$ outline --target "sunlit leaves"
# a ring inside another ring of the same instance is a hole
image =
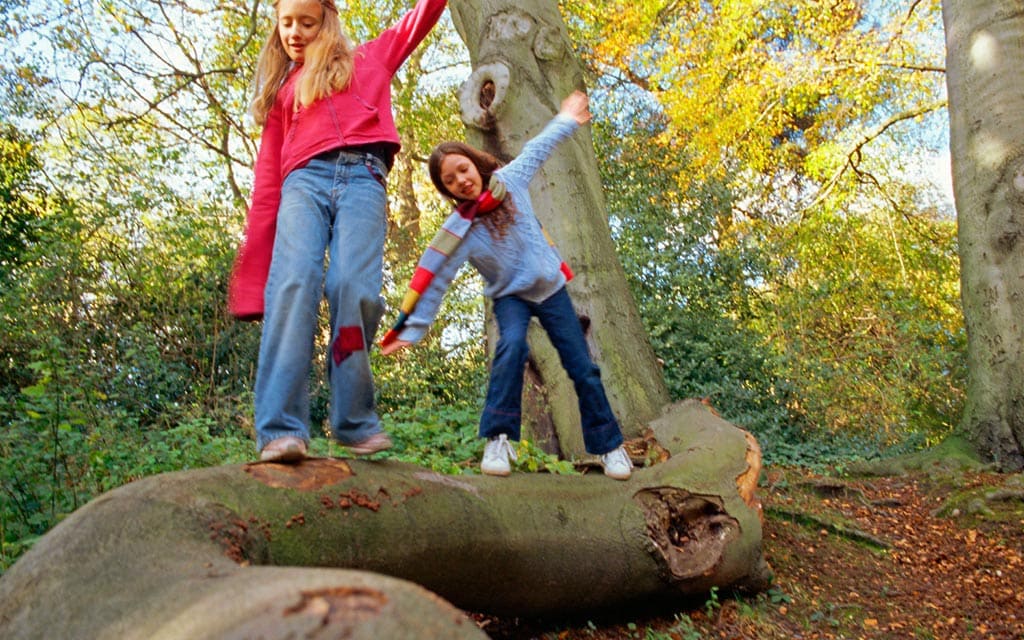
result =
[[[922,120],[942,107],[941,31],[937,2],[887,2],[759,0],[597,2],[566,0],[563,4],[580,50],[591,65],[599,112],[611,126],[602,151],[614,223],[619,222],[620,251],[673,390],[719,394],[728,411],[751,412],[753,425],[781,417],[762,407],[752,412],[751,398],[772,399],[786,406],[791,423],[858,431],[896,439],[910,432],[939,433],[955,422],[961,399],[963,330],[959,320],[954,225],[926,187],[920,151],[930,143]]]
[[[613,91],[625,84],[635,85],[655,96],[668,121],[661,143],[667,151],[692,157],[692,169],[682,180],[720,179],[739,169],[770,173],[787,170],[801,172],[806,155],[843,136],[850,127],[868,128],[878,118],[926,103],[934,108],[941,78],[941,48],[933,42],[940,29],[937,2],[902,4],[875,3],[870,15],[857,0],[755,0],[598,2],[567,0],[564,4],[581,51],[600,77],[599,83]],[[848,143],[830,147],[838,155],[852,151]]]
[[[779,348],[800,401],[795,408],[820,428],[875,434],[896,442],[910,433],[938,436],[947,432],[957,420],[962,399],[964,333],[959,308],[955,223],[937,211],[921,210],[912,218],[895,215],[888,204],[854,215],[832,210],[809,215],[787,235],[777,235],[769,255],[776,256],[774,271],[762,288],[758,325]]]
[[[4,288],[7,279],[14,269],[26,259],[25,253],[37,235],[41,216],[41,190],[36,181],[40,162],[34,155],[31,142],[10,126],[0,129],[0,291]]]
[[[597,139],[620,254],[675,393],[708,395],[752,424],[781,423],[784,408],[811,423],[851,426],[867,406],[881,407],[865,425],[886,429],[907,406],[946,424],[955,410],[959,340],[950,221],[918,190],[910,152],[921,148],[917,118],[942,105],[941,42],[936,1],[770,0],[565,0],[561,3],[574,43],[589,65]],[[202,336],[227,330],[218,317],[231,250],[241,228],[259,132],[246,114],[255,59],[272,25],[272,3],[235,0],[108,0],[101,2],[44,0],[0,5],[8,19],[0,108],[41,133],[36,151],[46,159],[45,176],[70,202],[46,268],[88,305],[47,308],[69,326],[86,311],[95,320],[101,358],[120,365],[129,346],[168,391],[181,370],[157,372],[160,359],[213,374],[201,354],[213,348],[220,364],[238,355]],[[453,90],[468,72],[465,50],[446,19],[394,78],[394,107],[405,150],[390,177],[389,274],[399,297],[419,250],[446,210],[424,179],[423,159],[437,140],[463,137]],[[463,393],[484,359],[478,350],[466,356],[467,378],[441,360],[461,357],[437,339],[405,362],[427,382],[417,390],[447,398]],[[409,0],[354,0],[341,13],[346,29],[357,43],[371,37],[410,6]],[[481,312],[478,291],[469,284],[453,296],[437,330],[478,341]],[[401,400],[406,376],[381,367],[386,402]],[[39,46],[21,46],[13,21]]]

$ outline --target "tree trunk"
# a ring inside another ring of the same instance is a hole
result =
[[[167,474],[140,480],[97,498],[54,528],[0,578],[0,638],[196,638],[297,637],[320,630],[331,637],[374,638],[485,638],[461,612],[402,579],[417,582],[464,609],[519,616],[598,610],[639,601],[706,593],[712,586],[759,590],[767,586],[768,570],[761,552],[760,506],[755,494],[761,456],[753,438],[693,401],[676,406],[651,425],[651,433],[672,456],[619,483],[596,473],[583,476],[515,475],[509,478],[440,475],[404,463],[315,458],[296,465],[257,463]]]
[[[627,437],[640,435],[645,423],[655,418],[670,399],[612,241],[590,130],[586,126],[557,149],[532,182],[531,193],[536,212],[577,277],[568,286],[579,316],[589,325],[588,339],[593,357],[601,369],[608,397]],[[583,73],[554,0],[511,1],[507,0],[464,0],[449,3],[454,24],[468,48],[474,72],[460,90],[460,103],[469,141],[507,162],[557,114],[562,99],[574,90],[583,88]],[[523,409],[546,410],[548,415],[528,415],[526,427],[550,424],[562,454],[573,458],[584,454],[576,396],[572,385],[539,325],[531,329],[531,377],[524,386],[528,395],[533,390],[542,396],[528,399]]]
[[[1009,472],[1024,469],[1024,255],[1024,94],[1021,90],[1020,71],[1024,63],[1024,0],[943,0],[943,14],[945,23],[953,185],[958,219],[962,298],[968,341],[968,377],[965,412],[960,427],[962,434],[984,455]]]

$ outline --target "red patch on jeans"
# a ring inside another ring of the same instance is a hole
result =
[[[339,327],[337,336],[332,346],[332,353],[334,364],[339,365],[353,353],[364,349],[364,343],[361,328],[357,326]]]

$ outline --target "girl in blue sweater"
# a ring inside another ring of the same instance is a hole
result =
[[[454,200],[456,209],[435,237],[418,266],[397,323],[382,341],[382,352],[387,355],[420,340],[434,320],[446,289],[462,264],[468,260],[486,280],[485,295],[491,298],[500,336],[496,347],[479,435],[487,440],[481,467],[484,474],[506,476],[516,455],[512,442],[520,439],[521,401],[524,369],[528,355],[527,330],[531,316],[536,316],[547,333],[576,389],[586,450],[600,457],[606,476],[624,480],[630,478],[632,465],[624,449],[622,432],[608,402],[597,367],[591,359],[580,323],[564,285],[573,276],[550,242],[535,215],[528,190],[531,179],[556,146],[590,120],[588,97],[579,91],[565,98],[559,112],[537,137],[528,142],[515,160],[504,166],[491,155],[460,142],[445,142],[436,147],[428,162],[431,178],[439,193]]]

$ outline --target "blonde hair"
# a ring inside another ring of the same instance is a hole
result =
[[[297,86],[293,108],[297,110],[300,105],[306,106],[335,92],[344,90],[349,84],[353,68],[353,45],[342,29],[334,0],[318,0],[323,12],[321,28],[314,40],[306,46],[303,65],[304,70]],[[268,37],[259,56],[254,81],[254,94],[250,107],[251,113],[257,125],[263,126],[280,89],[292,67],[292,62],[284,48],[279,35],[279,23],[275,17],[274,28]]]

